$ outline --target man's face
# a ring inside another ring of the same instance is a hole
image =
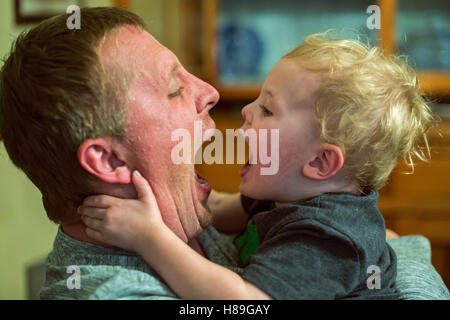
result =
[[[155,40],[149,33],[130,27],[124,27],[106,41],[118,41],[121,45],[119,59],[128,60],[127,64],[137,69],[138,75],[129,88],[131,97],[128,107],[128,120],[125,144],[131,155],[127,161],[130,169],[138,169],[149,181],[153,189],[165,223],[181,238],[186,241],[192,239],[211,223],[211,215],[205,206],[210,190],[209,184],[198,179],[193,164],[174,164],[171,158],[171,150],[179,141],[171,141],[172,132],[177,129],[187,129],[194,137],[194,121],[202,120],[203,131],[216,127],[208,112],[217,102],[219,95],[215,89],[186,71],[173,53]]]

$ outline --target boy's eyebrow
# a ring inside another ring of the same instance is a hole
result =
[[[264,92],[270,96],[273,97],[273,95],[272,91],[268,89],[264,89]]]
[[[270,105],[273,107],[271,108],[277,109],[277,100],[276,95],[274,95],[273,91],[269,89],[264,89],[263,92],[268,95],[271,99],[269,99],[273,102]]]

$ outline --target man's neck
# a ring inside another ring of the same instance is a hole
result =
[[[114,247],[102,242],[96,241],[89,237],[87,235],[85,231],[86,227],[81,220],[79,222],[69,223],[61,223],[62,230],[65,234],[76,240],[85,242],[100,246],[107,248],[114,248]],[[188,242],[189,246],[198,253],[203,256],[205,255],[197,239],[193,239]]]
[[[180,220],[180,214],[178,214],[178,208],[182,208],[186,212],[195,212],[193,205],[191,209],[187,204],[191,203],[186,199],[177,199],[173,198],[173,194],[185,195],[185,193],[168,188],[166,184],[153,184],[152,188],[158,203],[160,211],[168,214],[161,214],[166,225],[181,239],[193,248],[194,250],[203,255],[201,248],[194,236],[186,233]],[[96,241],[88,237],[85,231],[86,227],[81,220],[75,211],[69,210],[67,215],[65,215],[68,219],[61,224],[65,234],[77,240],[86,242],[105,247],[111,248],[111,246],[101,242]],[[123,198],[135,198],[136,195],[133,187],[132,189],[124,191],[123,189],[111,191],[111,189],[100,189],[98,193],[101,193]],[[160,179],[164,181],[169,179]]]
[[[106,247],[108,248],[112,248],[112,246],[110,246],[105,243],[97,241],[87,236],[86,231],[85,233],[86,226],[82,223],[81,219],[79,222],[71,223],[63,223],[61,224],[62,230],[65,234],[76,240],[85,242],[100,246]]]

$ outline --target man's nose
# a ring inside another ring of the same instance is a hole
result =
[[[198,80],[198,84],[200,91],[200,93],[196,102],[197,113],[200,113],[206,111],[207,112],[215,106],[219,100],[219,94],[217,90],[213,87],[207,83],[199,79]]]

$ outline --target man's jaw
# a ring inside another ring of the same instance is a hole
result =
[[[183,241],[188,242],[194,238],[212,223],[212,218],[207,207],[207,201],[211,188],[207,180],[198,175],[193,166],[190,168],[183,168],[182,172],[179,170],[171,170],[169,174],[172,176],[168,179],[161,179],[172,183],[152,186],[165,224]]]

